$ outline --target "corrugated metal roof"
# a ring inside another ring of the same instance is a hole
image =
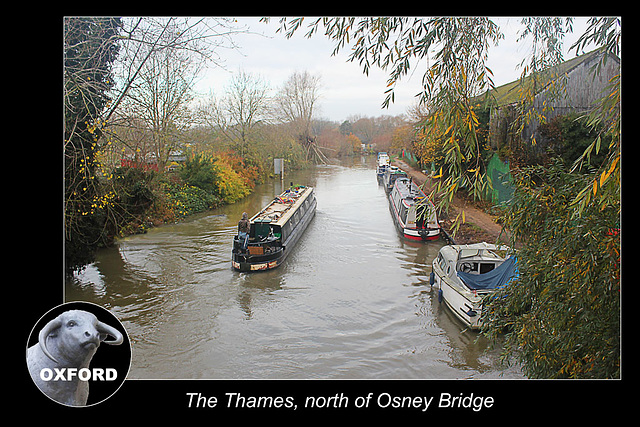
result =
[[[586,63],[599,56],[602,55],[603,49],[601,48],[576,57],[570,60],[563,62],[553,69],[548,69],[540,73],[544,82],[545,76],[548,80],[543,85],[542,83],[536,93],[543,91],[547,86],[550,81],[564,74],[567,74],[582,64]],[[532,76],[527,76],[523,82],[519,79],[495,88],[491,93],[495,98],[497,106],[502,106],[514,103],[519,100],[519,88],[522,87],[521,83],[526,83]],[[478,101],[486,95],[484,94],[477,98]]]

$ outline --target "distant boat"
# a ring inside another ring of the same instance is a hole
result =
[[[377,160],[379,165],[389,165],[390,163],[390,159],[389,155],[385,152],[379,152],[377,155]]]
[[[313,187],[298,186],[284,192],[278,196],[264,208],[250,219],[250,228],[246,248],[238,235],[234,236],[232,254],[232,265],[234,269],[241,271],[253,271],[268,270],[278,267],[290,253],[306,229],[315,214],[317,203]]]
[[[421,241],[428,240],[434,240],[439,237],[441,229],[437,217],[436,208],[430,200],[425,194],[411,179],[405,177],[401,177],[394,180],[393,188],[388,198],[391,213],[397,228],[403,236],[408,239]]]
[[[430,283],[438,288],[438,299],[445,302],[449,309],[467,326],[472,329],[479,329],[481,326],[482,298],[502,287],[507,286],[517,274],[516,258],[512,255],[507,256],[512,250],[506,246],[499,246],[483,242],[466,245],[449,245],[441,248],[438,255],[433,261]]]
[[[386,152],[380,152],[377,157],[377,161],[376,172],[378,182],[382,184],[385,172],[389,169],[390,165],[390,158]]]

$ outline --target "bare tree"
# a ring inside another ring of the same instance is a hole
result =
[[[320,96],[320,76],[314,76],[305,70],[304,72],[294,72],[285,83],[276,97],[275,102],[276,114],[280,116],[284,122],[288,123],[291,127],[293,136],[298,140],[306,151],[306,157],[308,161],[311,156],[321,163],[326,163],[327,159],[318,146],[316,136],[312,134],[312,118],[314,113],[314,109]]]
[[[224,66],[224,62],[218,53],[220,49],[237,49],[232,35],[246,32],[246,30],[237,28],[231,18],[162,18],[146,17],[144,18],[124,18],[121,41],[121,53],[119,58],[118,77],[120,84],[114,89],[117,95],[116,100],[105,115],[105,122],[117,110],[122,99],[126,96],[131,85],[135,83],[139,74],[146,63],[153,55],[166,49],[174,49],[186,51],[198,56],[204,61],[215,66]]]
[[[209,126],[222,132],[241,156],[245,157],[252,134],[258,124],[267,120],[268,112],[269,89],[268,85],[261,77],[241,70],[234,75],[222,99],[217,100],[212,96],[209,102],[201,108],[204,120]]]
[[[125,100],[123,110],[127,115],[138,118],[150,133],[152,141],[150,154],[158,163],[161,167],[166,163],[169,153],[177,147],[180,132],[187,128],[191,122],[191,115],[188,106],[194,98],[192,88],[203,62],[193,60],[188,52],[167,48],[150,57],[142,68],[137,82],[132,85]]]
[[[236,28],[233,20],[222,18],[126,18],[122,34],[122,54],[118,63],[118,85],[114,91],[116,100],[106,113],[105,121],[112,117],[110,124],[121,126],[142,125],[151,136],[151,144],[143,151],[136,152],[131,144],[122,137],[118,138],[129,150],[140,157],[153,158],[162,167],[166,162],[170,152],[179,146],[181,132],[194,121],[188,107],[194,97],[193,86],[200,72],[208,65],[224,66],[218,53],[220,48],[236,49],[231,36],[244,30]]]
[[[293,125],[294,132],[302,139],[307,139],[311,137],[311,122],[316,104],[320,96],[320,76],[314,76],[305,70],[304,72],[294,72],[285,83],[276,98],[276,105],[284,121]]]

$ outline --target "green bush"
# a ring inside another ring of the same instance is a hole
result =
[[[571,203],[579,192],[594,179],[594,175],[567,172],[561,161],[554,161],[549,167],[533,166],[514,171],[515,192],[511,203],[502,218],[503,225],[511,231],[512,247],[520,241],[521,247],[517,253],[519,277],[516,281],[487,298],[483,312],[484,332],[493,338],[505,332],[505,359],[512,355],[522,362],[525,373],[531,378],[620,378],[620,268],[619,203],[601,207],[595,204],[588,205],[580,215],[576,215]]]
[[[547,123],[540,126],[540,149],[545,148],[551,151],[552,154],[561,158],[568,165],[572,165],[574,161],[580,157],[585,150],[595,139],[597,132],[590,129],[580,117],[576,114],[567,114],[569,115],[558,116],[552,119]],[[590,157],[592,166],[596,168],[600,167],[606,158],[606,153],[603,151],[597,154],[595,153]],[[608,146],[610,141],[609,137],[603,144],[603,146]]]
[[[234,203],[238,200],[250,194],[257,177],[257,172],[254,168],[247,166],[241,158],[228,153],[219,153],[213,157],[200,153],[185,162],[181,171],[180,175],[187,184],[202,190],[227,203]]]
[[[155,175],[154,171],[144,171],[138,168],[126,167],[121,167],[114,170],[114,179],[115,191],[117,195],[120,208],[126,216],[136,216],[144,213],[154,202],[156,197],[152,190],[152,185]]]
[[[217,190],[216,182],[219,180],[218,170],[212,159],[201,154],[197,154],[192,158],[187,160],[184,164],[181,170],[180,175],[185,182],[189,185],[197,187],[211,194],[215,194]]]
[[[170,183],[166,182],[162,186],[165,192],[167,206],[174,214],[176,220],[181,219],[192,214],[212,209],[220,205],[221,201],[218,197],[198,187],[184,183]]]

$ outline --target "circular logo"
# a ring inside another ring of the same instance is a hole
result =
[[[89,302],[71,302],[57,306],[41,317],[32,330],[27,343],[26,359],[30,376],[41,392],[54,401],[67,406],[88,406],[97,404],[109,398],[120,388],[128,374],[131,362],[131,348],[129,338],[122,324],[113,314],[104,308]]]

